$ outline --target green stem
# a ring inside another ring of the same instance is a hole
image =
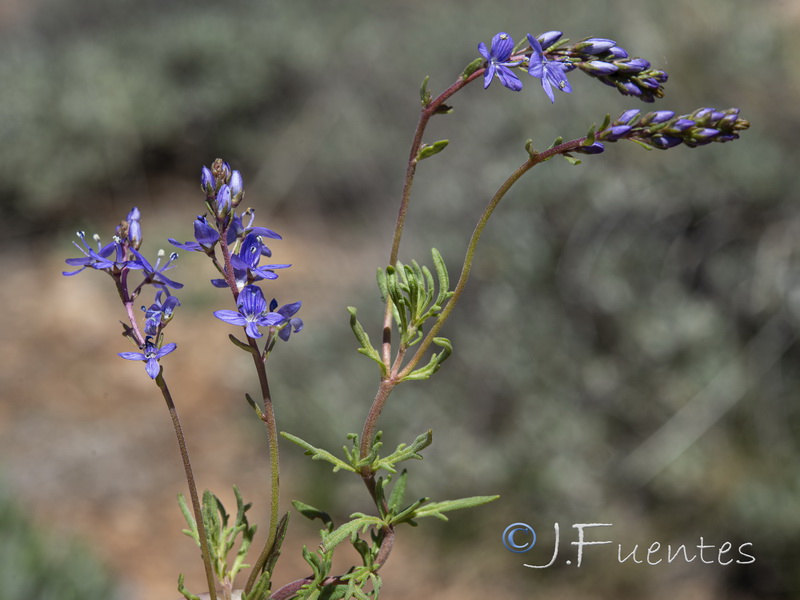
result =
[[[257,580],[275,542],[279,523],[279,501],[280,497],[278,433],[275,415],[267,376],[265,363],[258,348],[256,341],[248,336],[248,341],[253,350],[253,359],[257,371],[263,399],[263,410],[262,419],[267,428],[270,460],[271,480],[271,495],[269,533],[264,549],[252,569],[244,590],[248,594]]]
[[[535,166],[558,154],[563,154],[573,151],[581,146],[586,138],[579,138],[559,145],[532,156],[509,176],[488,203],[476,225],[468,245],[461,273],[452,296],[429,332],[421,343],[413,357],[397,375],[398,380],[409,374],[418,364],[455,307],[465,287],[469,277],[477,245],[489,219],[500,202],[512,186],[526,173]]]
[[[156,383],[161,391],[167,405],[173,424],[183,462],[198,533],[202,559],[204,564],[209,592],[210,600],[216,600],[216,588],[207,537],[203,521],[200,502],[187,447],[177,411],[166,383],[163,379],[163,369],[156,378]]]

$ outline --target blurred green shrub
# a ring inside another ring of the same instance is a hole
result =
[[[4,600],[112,600],[118,596],[108,574],[88,551],[77,542],[55,537],[53,533],[48,534],[35,528],[23,512],[5,492],[0,492],[0,583],[0,597]]]

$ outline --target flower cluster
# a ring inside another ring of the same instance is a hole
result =
[[[630,58],[627,52],[613,40],[593,37],[585,39],[571,46],[566,45],[568,40],[561,40],[562,31],[550,31],[535,37],[527,33],[528,47],[516,53],[513,38],[503,31],[494,36],[490,51],[483,42],[478,45],[478,50],[486,61],[483,87],[488,87],[496,75],[502,85],[514,91],[522,90],[522,83],[512,69],[517,67],[527,69],[528,74],[540,79],[545,93],[554,102],[553,88],[566,92],[572,91],[565,73],[578,69],[606,84],[615,87],[624,95],[634,96],[648,103],[663,96],[663,85],[667,80],[667,72],[652,68],[650,62],[641,58]]]
[[[118,355],[129,360],[145,361],[147,374],[154,380],[160,371],[159,359],[176,349],[176,344],[163,344],[163,329],[171,319],[175,308],[180,305],[179,299],[171,294],[169,288],[180,289],[184,286],[164,275],[165,271],[174,268],[178,255],[174,252],[162,266],[163,251],[159,252],[155,267],[138,250],[142,243],[141,217],[139,209],[134,207],[117,227],[111,242],[102,247],[98,235],[93,236],[97,249],[89,245],[84,232],[77,232],[81,244],[73,243],[84,257],[66,259],[67,264],[80,267],[77,271],[63,272],[65,276],[75,275],[88,268],[105,272],[113,278],[123,304],[129,308],[145,286],[152,285],[156,290],[154,303],[148,308],[142,305],[145,316],[144,336],[135,324],[125,328],[125,333],[138,345],[141,352],[125,352]],[[131,271],[141,272],[143,280],[134,288],[129,278]]]
[[[662,70],[653,68],[650,62],[641,58],[630,58],[627,52],[612,40],[604,38],[588,38],[572,46],[565,46],[556,50],[555,54],[563,57],[580,70],[607,85],[617,88],[621,94],[633,96],[649,103],[664,96],[663,85],[668,79],[667,73]]]
[[[263,239],[282,239],[277,233],[264,227],[252,226],[255,216],[252,208],[238,214],[236,210],[244,196],[243,177],[219,158],[209,167],[202,167],[201,186],[206,195],[207,214],[199,215],[194,222],[194,240],[181,243],[169,238],[171,244],[184,250],[202,252],[209,256],[222,277],[211,282],[214,286],[231,288],[237,301],[238,311],[217,311],[214,315],[226,322],[244,327],[250,338],[262,338],[259,327],[267,327],[284,341],[303,328],[303,321],[294,316],[300,308],[300,302],[279,307],[274,298],[268,307],[261,290],[253,283],[278,278],[275,269],[288,268],[288,264],[260,265],[261,257],[271,257],[272,252]],[[99,236],[94,236],[94,245],[87,242],[85,232],[78,232],[79,243],[73,243],[83,256],[66,260],[66,264],[80,268],[63,274],[67,276],[75,275],[88,268],[105,272],[114,279],[121,299],[131,320],[131,326],[124,326],[125,334],[135,342],[140,351],[118,353],[123,359],[144,361],[147,374],[154,380],[160,372],[159,359],[177,349],[174,343],[164,344],[163,331],[181,302],[169,290],[181,289],[184,285],[166,276],[165,272],[173,268],[179,255],[174,251],[165,262],[165,253],[161,249],[153,266],[139,250],[142,242],[141,214],[137,207],[117,226],[111,243],[102,246]],[[143,306],[144,326],[139,329],[131,309],[133,302],[148,284],[156,289],[153,303],[149,307]],[[131,271],[141,272],[142,280],[133,288],[129,276]]]
[[[728,142],[739,138],[739,132],[748,129],[750,124],[747,120],[740,118],[738,108],[719,110],[712,108],[700,108],[689,114],[677,115],[672,111],[662,110],[643,114],[636,109],[626,111],[618,118],[596,133],[593,140],[587,139],[588,143],[576,151],[593,155],[602,152],[604,147],[602,142],[614,142],[621,139],[629,139],[645,145],[650,148],[667,149],[683,144],[690,147],[696,147],[715,142]]]
[[[294,316],[301,306],[300,301],[277,309],[277,302],[274,298],[268,307],[261,288],[253,284],[259,281],[277,279],[276,269],[289,268],[289,264],[260,264],[262,257],[272,257],[272,252],[263,239],[282,239],[280,235],[268,228],[253,226],[255,215],[251,208],[237,215],[236,210],[244,196],[243,178],[238,170],[232,170],[228,163],[218,158],[210,167],[203,167],[201,171],[201,189],[206,193],[206,205],[209,215],[199,215],[194,222],[195,241],[179,242],[173,239],[168,240],[175,246],[192,251],[203,252],[210,257],[222,277],[210,281],[215,287],[232,289],[237,303],[237,311],[221,310],[214,313],[216,317],[230,324],[244,327],[247,336],[254,339],[263,337],[260,328],[265,327],[278,334],[281,339],[288,340],[292,332],[299,332],[303,326],[302,320]],[[217,255],[218,245],[221,252],[221,261]]]

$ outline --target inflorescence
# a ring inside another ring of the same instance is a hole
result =
[[[515,49],[513,40],[509,34],[501,32],[494,36],[489,51],[483,42],[478,45],[479,52],[487,60],[483,87],[488,87],[495,75],[505,87],[514,91],[522,90],[522,83],[512,68],[526,69],[529,75],[539,78],[548,97],[554,102],[553,88],[566,92],[573,91],[565,74],[578,69],[606,84],[617,88],[620,93],[636,97],[645,102],[651,102],[663,96],[663,85],[669,76],[663,71],[652,67],[648,60],[640,58],[630,58],[627,51],[608,38],[587,38],[573,45],[568,45],[568,40],[561,40],[562,31],[550,31],[535,37],[527,33],[528,45]]]
[[[259,265],[262,256],[271,257],[272,253],[263,239],[282,239],[278,233],[264,227],[253,226],[254,212],[251,208],[237,215],[236,210],[245,195],[242,175],[219,158],[209,167],[202,167],[201,186],[206,195],[207,214],[199,215],[194,222],[195,240],[182,243],[169,239],[172,245],[185,250],[206,253],[222,276],[210,282],[216,287],[231,287],[239,311],[221,310],[213,314],[227,323],[244,326],[247,337],[254,339],[264,337],[259,328],[268,328],[267,353],[276,335],[284,340],[303,328],[303,321],[295,316],[302,303],[297,302],[280,307],[274,298],[268,305],[257,282],[278,278],[274,270],[288,268],[289,264]],[[66,259],[67,264],[81,268],[63,274],[69,277],[89,268],[105,272],[113,278],[123,304],[129,309],[144,287],[151,284],[156,290],[154,301],[149,307],[140,307],[145,314],[143,331],[138,328],[132,311],[128,311],[132,324],[125,327],[125,335],[132,339],[140,351],[118,353],[123,359],[144,361],[147,374],[154,380],[160,372],[159,360],[176,349],[176,343],[164,343],[163,331],[181,302],[170,291],[184,286],[163,274],[174,267],[179,254],[174,251],[162,265],[164,251],[160,250],[154,266],[139,252],[142,241],[141,215],[138,208],[133,208],[116,229],[112,241],[102,246],[98,235],[94,236],[95,247],[88,243],[84,232],[78,232],[80,244],[73,242],[84,257]],[[131,271],[141,271],[142,281],[134,289],[129,281]]]
[[[677,115],[672,111],[662,110],[643,114],[637,109],[625,111],[620,117],[604,126],[593,136],[588,137],[585,145],[576,151],[593,155],[604,151],[603,142],[615,142],[622,139],[628,139],[639,143],[649,148],[668,149],[683,144],[692,148],[715,142],[728,142],[739,138],[739,132],[748,129],[750,124],[747,120],[740,118],[738,108],[719,110],[712,108],[700,108],[687,115]]]

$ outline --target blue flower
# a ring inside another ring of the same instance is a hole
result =
[[[85,238],[85,232],[80,231],[76,234],[80,238],[83,248],[73,241],[73,245],[84,254],[84,258],[69,258],[64,261],[69,265],[82,267],[75,271],[61,273],[66,276],[71,276],[81,272],[87,267],[108,272],[110,275],[114,272],[118,273],[124,268],[140,269],[142,267],[135,262],[123,261],[124,253],[122,243],[117,239],[102,247],[100,245],[99,236],[95,235],[94,239],[97,245],[97,250],[90,247]],[[110,258],[113,253],[115,261]]]
[[[244,238],[247,233],[254,233],[263,238],[268,238],[281,240],[282,238],[279,234],[265,227],[253,227],[255,212],[252,208],[246,211],[239,216],[234,214],[233,218],[227,230],[226,240],[229,245],[233,245],[237,239]],[[269,257],[272,255],[271,250],[264,244],[262,239],[262,255]],[[249,215],[249,220],[246,227],[243,223],[243,218]]]
[[[167,291],[167,297],[162,303],[161,298],[164,290],[159,290],[155,296],[154,302],[149,308],[141,307],[145,312],[145,333],[152,336],[156,336],[161,325],[168,323],[171,319],[175,308],[181,304],[177,297],[170,295]]]
[[[151,342],[151,338],[147,336],[142,352],[126,352],[118,353],[119,356],[128,360],[140,360],[146,363],[145,369],[151,379],[155,379],[158,375],[160,371],[160,366],[158,361],[164,356],[172,352],[176,349],[177,345],[174,343],[165,344],[162,348],[158,348],[155,344]]]
[[[565,73],[567,66],[563,63],[555,61],[548,61],[544,55],[541,45],[538,40],[528,33],[527,37],[533,51],[529,59],[529,67],[528,71],[530,75],[541,79],[545,92],[552,102],[554,102],[554,95],[552,89],[552,85],[563,91],[569,93],[572,89],[566,77]]]
[[[269,308],[270,312],[276,312],[285,318],[278,331],[278,335],[283,341],[288,341],[292,332],[296,333],[302,330],[304,325],[302,320],[294,316],[301,307],[301,302],[291,303],[278,308],[277,300],[273,299],[270,303]]]
[[[522,84],[518,77],[513,73],[509,67],[516,67],[523,61],[509,61],[513,51],[514,45],[513,39],[507,33],[501,32],[493,37],[492,42],[491,52],[487,51],[486,45],[482,42],[478,44],[478,49],[481,54],[488,62],[485,73],[484,88],[487,88],[496,74],[502,85],[514,91],[520,91],[522,88]]]
[[[167,239],[172,245],[188,251],[201,251],[206,252],[210,251],[219,240],[219,233],[208,223],[205,215],[199,215],[194,222],[194,233],[196,241],[188,241],[184,243],[177,242],[174,238]]]
[[[129,213],[126,218],[116,229],[116,234],[120,239],[123,244],[127,244],[136,249],[140,247],[142,239],[142,234],[140,222],[141,215],[138,208],[134,207]]]
[[[279,276],[272,269],[289,268],[290,264],[274,264],[259,266],[260,257],[268,253],[264,251],[265,246],[261,240],[261,236],[253,230],[244,237],[238,253],[231,256],[231,264],[234,270],[234,277],[240,290],[247,284],[266,279],[275,279]],[[217,287],[227,287],[227,282],[223,279],[214,279],[211,284]]]
[[[163,249],[159,252],[156,265],[152,266],[143,255],[131,247],[131,252],[137,259],[130,262],[128,266],[135,266],[143,270],[145,278],[141,285],[151,283],[163,288],[168,287],[179,289],[184,285],[170,279],[164,275],[164,271],[174,268],[174,262],[178,259],[178,254],[174,252],[170,254],[169,260],[161,267],[160,266],[164,253]]]
[[[226,310],[215,311],[214,315],[221,320],[230,324],[245,327],[246,334],[252,338],[259,338],[263,336],[258,328],[278,325],[284,322],[286,318],[284,315],[270,311],[264,298],[262,290],[258,286],[248,285],[243,288],[237,300],[238,311]]]

